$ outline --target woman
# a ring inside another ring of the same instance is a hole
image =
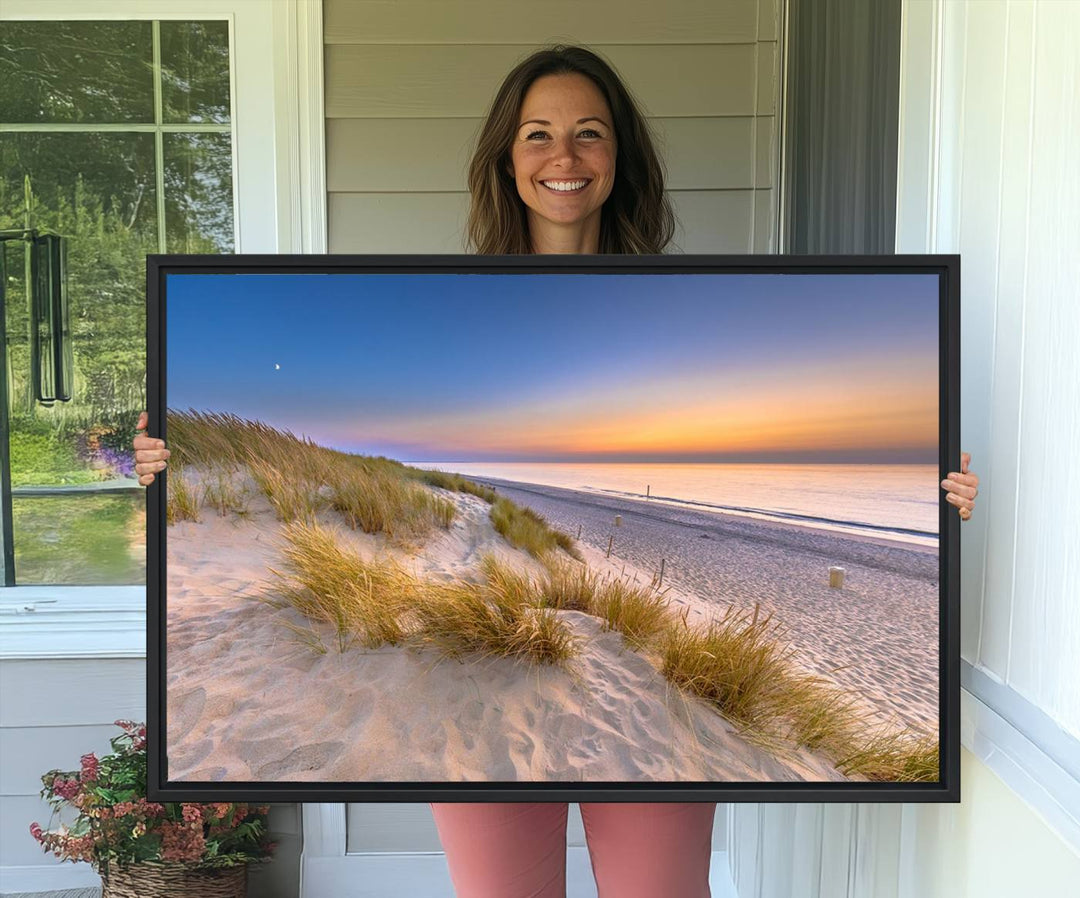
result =
[[[643,116],[614,71],[596,55],[580,47],[558,47],[534,53],[507,76],[489,110],[467,177],[472,200],[467,230],[471,246],[481,254],[574,253],[662,253],[672,238],[675,222],[663,188],[663,173]],[[433,803],[432,808],[457,893],[462,898],[556,898],[565,894],[566,803]],[[581,810],[600,898],[653,898],[657,896],[706,897],[715,803],[582,803]],[[941,483],[965,520],[970,516],[979,478],[967,471],[969,456],[964,453],[960,470]],[[139,435],[134,441],[139,482],[148,485],[169,454],[162,441]],[[137,429],[147,427],[144,412]]]

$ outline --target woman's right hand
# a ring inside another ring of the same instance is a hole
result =
[[[136,426],[137,434],[132,442],[135,452],[135,471],[138,476],[138,481],[142,486],[147,486],[153,482],[156,473],[164,469],[170,454],[163,440],[149,437],[143,433],[148,425],[148,413],[144,410],[140,415]]]

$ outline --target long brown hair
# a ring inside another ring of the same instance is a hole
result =
[[[544,75],[578,73],[591,79],[604,96],[612,113],[617,145],[614,182],[611,193],[602,208],[598,253],[654,254],[663,252],[674,234],[674,216],[663,186],[664,172],[647,123],[637,104],[612,67],[591,50],[578,46],[557,45],[535,52],[510,71],[496,94],[480,134],[467,176],[471,199],[467,228],[468,245],[479,254],[531,254],[526,208],[508,171],[511,147],[524,97],[533,82]]]

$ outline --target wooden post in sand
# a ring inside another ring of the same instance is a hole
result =
[[[582,531],[582,526],[583,525],[579,524],[577,534],[577,539],[580,540]]]
[[[615,527],[621,527],[622,519],[621,515],[615,515],[614,522]]]
[[[609,558],[612,550],[613,544],[613,533],[609,538],[609,544],[607,550],[606,557]]]
[[[651,486],[647,484],[647,488],[646,495],[647,499],[650,498]]]
[[[658,587],[661,588],[665,570],[666,559],[662,558],[661,563],[659,574]]]
[[[829,569],[829,582],[830,588],[842,588],[845,574],[845,569],[837,566],[831,566]]]

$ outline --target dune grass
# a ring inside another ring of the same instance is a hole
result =
[[[166,520],[168,525],[187,520],[199,523],[199,510],[201,502],[201,491],[187,480],[182,466],[173,465],[169,471],[168,480],[168,492],[166,510]]]
[[[561,610],[581,611],[600,618],[607,628],[621,632],[631,646],[637,649],[644,648],[671,623],[669,605],[665,598],[651,586],[640,586],[624,578],[602,577],[590,570],[587,565],[553,561],[549,558],[543,576],[537,586],[540,601]]]
[[[502,536],[513,546],[524,550],[540,560],[560,547],[578,561],[583,559],[570,536],[550,526],[543,517],[531,509],[519,506],[504,497],[498,497],[493,504],[490,513],[490,518],[495,529]]]
[[[408,468],[409,474],[424,483],[450,491],[471,494],[477,496],[492,505],[496,500],[497,495],[494,489],[471,481],[458,474],[412,468]]]
[[[488,556],[482,562],[483,583],[475,584],[459,581],[447,584],[433,584],[415,610],[420,623],[419,636],[422,641],[436,646],[451,657],[472,653],[490,656],[509,656],[535,663],[559,664],[566,661],[576,653],[573,634],[567,624],[558,617],[555,609],[542,607],[536,603],[534,586],[527,576]]]
[[[659,648],[662,660],[662,673],[674,684],[712,704],[728,719],[744,727],[762,730],[773,715],[777,687],[789,669],[788,663],[792,653],[774,638],[776,627],[770,615],[762,615],[756,605],[752,612],[729,607],[723,615],[702,626],[687,626],[682,623],[673,623],[664,631]]]
[[[939,741],[933,736],[883,730],[864,737],[855,750],[840,756],[835,764],[845,774],[858,773],[873,781],[888,782],[939,782]]]
[[[289,432],[229,414],[169,411],[167,425],[174,466],[196,465],[221,485],[234,471],[247,469],[281,521],[312,521],[322,509],[331,508],[341,514],[349,527],[405,540],[420,538],[436,528],[449,529],[457,512],[454,503],[426,488],[426,473],[387,458],[352,455],[323,447]],[[237,508],[236,497],[219,489],[208,496],[219,508]],[[484,490],[462,478],[449,477],[445,482],[461,491]]]
[[[779,627],[755,605],[754,611],[729,609],[725,614],[704,625],[691,626],[669,617],[667,626],[653,639],[661,654],[663,674],[680,688],[708,702],[754,741],[774,745],[783,740],[802,746],[832,761],[841,773],[862,775],[874,781],[938,781],[938,743],[933,737],[903,728],[873,724],[871,712],[861,709],[853,697],[824,678],[803,673],[793,664],[794,651],[781,640]]]
[[[480,583],[457,580],[446,583],[419,579],[391,561],[367,562],[343,548],[332,531],[312,522],[290,522],[283,528],[285,571],[271,570],[278,581],[263,601],[280,608],[290,606],[311,620],[332,625],[341,652],[356,641],[368,648],[405,643],[434,646],[453,657],[471,654],[493,657],[511,657],[528,662],[558,664],[575,654],[572,632],[551,608],[538,607],[529,580],[509,566],[486,558],[481,568],[483,579]],[[315,634],[298,632],[305,643],[318,650]]]
[[[642,649],[652,644],[672,623],[673,619],[669,604],[662,594],[651,587],[643,587],[623,579],[614,579],[602,585],[596,596],[593,613],[605,621],[606,627],[620,632],[633,648]]]
[[[249,504],[247,490],[242,486],[235,483],[232,475],[226,471],[218,469],[203,483],[203,492],[202,505],[216,510],[219,516],[225,517],[231,513],[244,517],[249,513]]]
[[[279,582],[270,594],[278,607],[291,606],[311,620],[331,624],[338,641],[339,650],[344,651],[355,639],[368,648],[401,643],[406,635],[400,620],[402,613],[416,597],[417,587],[415,579],[392,562],[368,563],[355,554],[342,549],[332,531],[310,522],[292,521],[283,528],[285,571],[270,569]]]

